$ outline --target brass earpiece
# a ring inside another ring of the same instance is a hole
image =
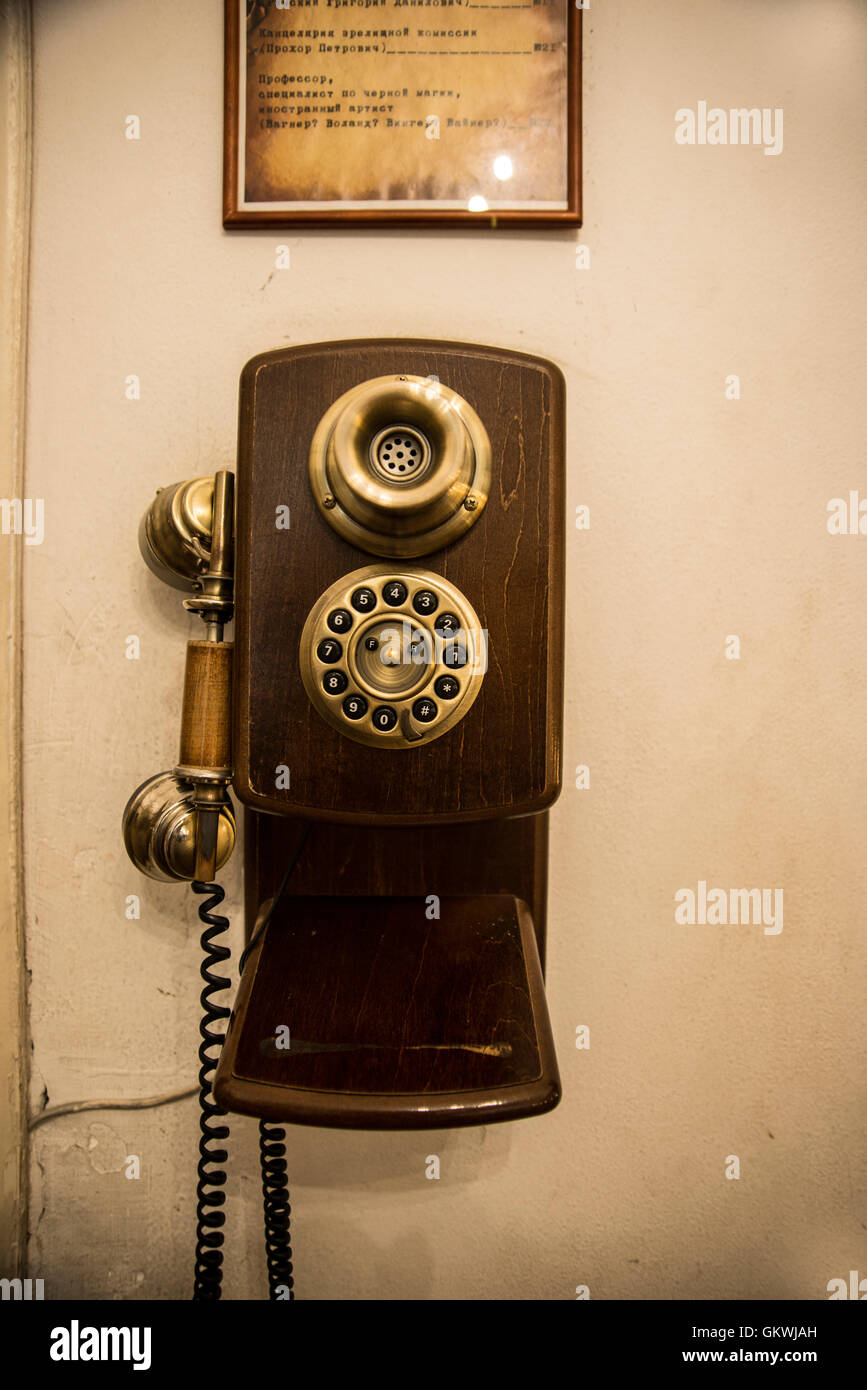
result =
[[[191,591],[196,589],[198,581],[208,568],[211,547],[214,481],[213,476],[193,478],[159,490],[142,518],[139,530],[139,546],[145,562],[156,576],[174,588]]]
[[[350,543],[373,554],[385,557],[415,557],[437,550],[461,537],[479,518],[487,501],[491,477],[491,444],[482,422],[467,401],[436,379],[404,375],[373,378],[348,391],[332,404],[315,431],[309,457],[309,477],[318,509],[329,525]]]
[[[139,787],[128,802],[122,817],[124,840],[130,859],[142,872],[160,881],[187,880],[210,882],[231,853],[235,839],[235,820],[227,789],[232,773],[230,724],[231,710],[232,644],[223,642],[223,628],[233,614],[234,475],[224,469],[211,478],[197,478],[160,490],[142,520],[139,535],[142,553],[151,570],[174,588],[192,591],[184,606],[200,615],[207,628],[207,640],[188,642],[179,758],[173,771],[157,774]]]

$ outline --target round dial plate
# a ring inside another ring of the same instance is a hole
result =
[[[332,584],[313,606],[303,628],[300,645],[300,668],[305,689],[316,710],[332,727],[353,740],[382,748],[410,748],[442,736],[467,714],[478,694],[487,668],[487,636],[471,603],[444,577],[419,568],[380,564],[353,571]],[[367,598],[362,613],[353,604],[353,595],[361,589],[375,597],[373,603]],[[340,655],[335,658],[335,631],[340,631]],[[449,624],[436,626],[441,613],[449,613]],[[345,626],[345,615],[353,615],[350,627]]]

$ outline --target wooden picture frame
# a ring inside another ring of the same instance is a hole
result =
[[[581,226],[581,9],[571,0],[503,7],[429,9],[389,0],[374,9],[353,6],[275,9],[274,0],[225,0],[224,175],[223,223],[226,228],[300,226]],[[395,43],[434,43],[435,48],[397,49]],[[498,50],[471,47],[492,42],[513,46]],[[257,78],[257,90],[248,92],[248,73]],[[401,71],[400,87],[388,75]],[[255,106],[256,129],[247,121]]]

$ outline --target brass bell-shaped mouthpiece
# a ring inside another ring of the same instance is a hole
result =
[[[161,882],[192,881],[196,876],[198,811],[196,806],[194,785],[174,772],[162,772],[142,783],[131,796],[123,812],[122,824],[125,847],[133,864],[147,876]],[[227,795],[219,810],[216,851],[216,869],[220,868],[228,859],[234,847],[236,829],[233,809]]]

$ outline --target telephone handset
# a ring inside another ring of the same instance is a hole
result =
[[[203,618],[207,640],[188,642],[179,758],[175,770],[147,779],[130,798],[123,816],[124,839],[131,860],[146,874],[157,879],[210,881],[234,849],[236,819],[226,791],[233,773],[230,745],[232,645],[223,641],[223,629],[233,616],[234,474],[223,470],[211,478],[198,478],[160,490],[139,527],[140,552],[151,570],[166,583],[191,594],[183,605]]]
[[[205,619],[207,641],[189,644],[179,764],[137,790],[124,813],[124,834],[132,861],[152,877],[189,880],[210,899],[201,909],[209,964],[220,958],[213,907],[223,893],[212,880],[235,843],[228,780],[245,808],[245,894],[250,932],[238,994],[224,1041],[206,1024],[224,1015],[213,1005],[203,1028],[203,1104],[199,1255],[207,1297],[218,1297],[222,1214],[213,1172],[213,1115],[235,1110],[260,1117],[270,1287],[292,1288],[283,1151],[272,1121],[384,1129],[476,1124],[543,1113],[558,1103],[559,1083],[542,979],[547,871],[547,809],[559,791],[562,710],[563,384],[556,366],[525,354],[465,344],[390,340],[319,344],[266,353],[248,363],[241,377],[237,501],[232,528],[232,475],[224,472],[161,490],[141,526],[142,549],[152,569],[195,594],[186,604]],[[233,598],[237,608],[235,650],[220,640]],[[211,1096],[215,1041],[223,1044]],[[232,539],[237,557],[234,595],[231,586]]]

